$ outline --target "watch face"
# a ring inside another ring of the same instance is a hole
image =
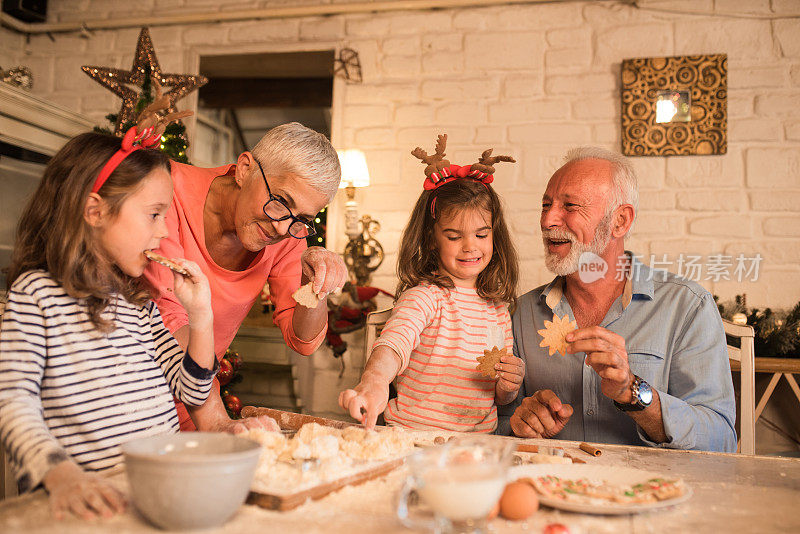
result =
[[[645,406],[649,406],[652,402],[653,396],[652,390],[649,384],[642,379],[639,384],[639,393],[638,397],[640,402]]]

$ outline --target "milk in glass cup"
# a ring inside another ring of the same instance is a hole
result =
[[[402,523],[409,528],[425,529],[443,533],[486,533],[487,516],[498,501],[506,484],[507,471],[513,455],[514,445],[512,441],[495,436],[472,435],[457,438],[443,445],[430,447],[415,454],[407,460],[410,472],[409,477],[397,498],[397,514]]]

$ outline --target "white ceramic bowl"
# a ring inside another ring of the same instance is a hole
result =
[[[139,511],[154,524],[165,529],[176,530],[209,528],[221,525],[228,520],[246,499],[260,455],[261,447],[257,442],[223,433],[182,432],[133,440],[122,446],[133,501]]]

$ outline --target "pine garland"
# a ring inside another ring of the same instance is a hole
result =
[[[747,317],[747,324],[753,327],[755,335],[754,343],[756,356],[761,357],[786,358],[800,358],[800,301],[789,311],[774,311],[770,308],[760,309],[756,308],[748,309],[746,301],[746,295],[737,295],[733,302],[720,303],[717,296],[713,296],[721,315],[725,319],[732,320],[733,316],[741,313]]]

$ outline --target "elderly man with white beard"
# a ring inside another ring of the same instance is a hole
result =
[[[543,195],[541,221],[547,268],[558,276],[550,283],[520,296],[513,318],[514,354],[526,361],[526,377],[516,403],[504,407],[498,432],[519,436],[714,451],[736,451],[735,402],[723,327],[712,295],[696,283],[663,271],[652,271],[623,246],[633,224],[638,204],[637,180],[630,163],[623,156],[600,148],[584,147],[568,152],[565,164],[553,174]],[[566,355],[549,353],[539,332],[555,316],[577,322],[577,328],[566,335]]]

